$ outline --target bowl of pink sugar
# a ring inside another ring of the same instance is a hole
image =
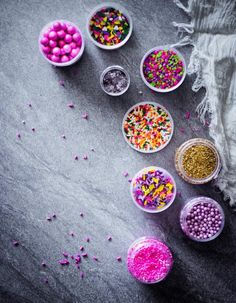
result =
[[[173,257],[171,252],[168,246],[161,241],[153,237],[142,237],[133,242],[128,250],[127,259],[127,266],[130,274],[140,282],[147,284],[154,284],[159,282],[163,280],[167,277],[171,270],[173,263]]]

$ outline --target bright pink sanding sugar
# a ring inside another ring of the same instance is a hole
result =
[[[162,242],[154,238],[143,237],[135,241],[131,246],[128,251],[127,262],[128,269],[135,278],[141,282],[146,283],[156,283],[164,279],[168,274],[172,266],[173,260],[171,252],[167,246]]]

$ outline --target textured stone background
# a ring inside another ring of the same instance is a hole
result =
[[[9,303],[73,302],[168,303],[209,303],[236,302],[235,285],[235,271],[236,233],[235,216],[210,185],[200,186],[188,185],[177,176],[173,163],[174,151],[185,140],[197,136],[207,137],[207,129],[202,126],[193,114],[203,92],[196,95],[191,92],[192,78],[187,77],[180,89],[168,94],[154,94],[144,85],[139,74],[139,64],[144,53],[153,46],[173,43],[178,40],[172,21],[187,21],[187,17],[170,0],[140,1],[136,0],[118,1],[129,10],[134,22],[134,31],[129,42],[119,50],[111,52],[98,49],[88,39],[85,28],[87,14],[99,1],[72,0],[66,1],[53,0],[43,1],[8,1],[0,0],[0,75],[1,79],[0,102],[0,136],[1,140],[0,195],[0,302]],[[157,101],[165,106],[171,113],[175,122],[175,133],[171,142],[166,148],[157,154],[145,155],[135,152],[124,141],[121,131],[122,117],[130,106],[144,100]],[[122,173],[127,170],[131,177],[139,170],[147,165],[161,165],[175,176],[178,188],[182,194],[168,210],[160,214],[152,215],[144,213],[134,206],[129,195],[129,183]],[[173,270],[167,279],[158,285],[148,286],[139,284],[127,272],[125,259],[128,247],[135,239],[145,235],[155,235],[165,240],[173,251],[175,261]],[[86,48],[82,60],[74,66],[62,69],[52,67],[39,54],[37,42],[39,32],[46,23],[57,18],[67,19],[79,25],[86,39]],[[179,224],[179,212],[186,199],[198,194],[210,196],[221,202],[226,214],[226,225],[222,235],[217,240],[207,244],[197,244],[183,237]],[[103,93],[99,85],[99,75],[109,64],[120,64],[128,70],[131,76],[131,87],[125,95],[119,98],[112,98]],[[85,274],[83,281],[74,265],[63,269],[57,262],[63,250],[76,254],[79,246],[84,244],[89,255],[88,260],[83,260],[81,267]],[[54,211],[58,218],[50,223],[45,220],[46,216]],[[70,100],[76,104],[75,110],[66,108]],[[187,121],[184,117],[185,111],[191,111],[192,117]],[[81,118],[82,112],[89,112],[88,122]],[[14,238],[22,244],[16,248],[11,245]],[[187,61],[191,49],[182,49]],[[100,262],[92,261],[91,255],[98,255]],[[49,265],[45,270],[40,266],[43,260]],[[50,280],[47,286],[42,281],[46,276]],[[92,237],[90,244],[84,241],[86,236]],[[119,254],[123,260],[120,264],[115,260]],[[81,160],[84,153],[89,155],[87,161]],[[65,88],[58,84],[62,78],[65,82]],[[78,162],[74,161],[74,154],[81,156]],[[109,234],[114,238],[112,242],[106,241]],[[17,131],[21,133],[22,140],[16,138]],[[182,127],[186,129],[184,135],[178,130]],[[74,230],[74,239],[67,234]],[[85,215],[83,219],[78,215],[82,211]],[[21,120],[26,120],[26,126],[22,125]],[[143,91],[142,97],[138,93],[139,89]],[[64,132],[66,141],[60,137]],[[32,126],[36,129],[35,134],[31,130]],[[32,109],[27,106],[31,101]]]

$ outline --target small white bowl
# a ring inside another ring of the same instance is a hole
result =
[[[174,122],[171,115],[167,109],[163,106],[155,102],[151,102],[145,101],[136,104],[130,108],[129,109],[125,114],[122,123],[122,133],[126,142],[127,142],[130,147],[139,152],[149,154],[153,153],[158,152],[167,146],[171,140],[174,132]],[[164,111],[168,114],[172,127],[172,132],[168,141],[159,148],[154,150],[145,150],[139,149],[132,145],[127,138],[124,129],[124,123],[129,113],[135,108],[140,105],[144,105],[142,104],[149,104],[160,107]]]
[[[130,77],[127,71],[122,67],[118,65],[114,65],[106,68],[102,73],[100,77],[100,83],[101,87],[106,94],[113,96],[119,96],[125,93],[128,89],[130,85]],[[103,82],[104,77],[107,73],[108,72],[112,70],[119,70],[123,72],[126,76],[128,81],[128,83],[125,89],[122,91],[118,93],[113,93],[106,91]]]
[[[175,181],[172,175],[166,170],[160,167],[152,166],[148,167],[146,167],[139,171],[132,179],[132,181],[130,187],[130,191],[132,199],[136,206],[140,209],[146,212],[151,213],[159,213],[167,209],[171,206],[175,199],[177,190]],[[172,180],[174,187],[173,196],[170,202],[165,206],[159,209],[157,209],[153,210],[142,207],[141,205],[136,202],[133,192],[134,182],[136,179],[138,177],[144,173],[152,169],[159,170],[163,172],[165,174],[169,176]]]
[[[156,47],[155,47],[146,52],[141,61],[140,68],[140,72],[143,82],[152,90],[158,92],[167,93],[165,92],[170,92],[178,88],[183,82],[186,76],[186,63],[184,58],[180,52],[176,49],[172,47],[168,46],[158,46]],[[179,57],[182,60],[184,68],[184,73],[181,79],[178,83],[178,84],[170,88],[164,89],[153,87],[146,79],[143,72],[143,64],[146,58],[155,50],[173,50]]]
[[[46,61],[55,66],[62,67],[69,66],[73,64],[79,60],[82,56],[84,51],[85,45],[85,41],[81,31],[78,26],[77,26],[73,23],[67,20],[55,20],[51,22],[44,26],[40,33],[38,43],[40,52]],[[42,46],[40,42],[40,41],[43,36],[44,32],[45,32],[56,22],[60,22],[64,23],[69,24],[77,29],[81,36],[81,47],[79,52],[76,57],[75,57],[71,60],[67,62],[61,63],[52,61],[46,57],[42,50]]]
[[[119,48],[123,46],[129,39],[132,33],[133,27],[133,23],[130,15],[127,10],[120,5],[116,3],[110,2],[105,2],[96,6],[90,13],[88,17],[87,22],[86,28],[87,28],[88,35],[90,39],[97,47],[107,50],[114,50]],[[98,43],[95,39],[91,36],[89,23],[94,14],[101,10],[103,8],[108,8],[106,7],[111,7],[115,9],[119,10],[125,15],[128,20],[130,26],[128,35],[126,37],[123,41],[115,45],[109,46]]]

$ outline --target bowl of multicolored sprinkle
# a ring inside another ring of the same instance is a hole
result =
[[[87,28],[88,34],[92,42],[97,46],[103,49],[109,50],[113,50],[119,48],[125,44],[129,39],[131,35],[133,27],[132,19],[126,9],[116,3],[102,3],[94,8],[90,14],[88,18],[87,24]]]
[[[174,179],[170,173],[166,170],[160,167],[151,166],[145,168],[141,170],[136,174],[132,180],[130,190],[132,199],[136,206],[146,212],[153,213],[158,213],[163,211],[170,207],[175,199],[176,193],[176,184]]]
[[[186,76],[186,64],[184,58],[180,52],[174,48],[161,46],[159,46],[149,50],[143,57],[140,66],[140,70],[141,76],[145,84],[151,89],[157,92],[169,92],[174,90],[180,86],[183,82]]]
[[[172,118],[170,114],[165,107],[157,103],[153,102],[142,102],[135,105],[128,110],[125,115],[123,119],[122,126],[122,132],[125,140],[129,146],[137,151],[144,153],[152,153],[157,152],[163,149],[170,141],[172,137],[174,129],[174,123]]]

